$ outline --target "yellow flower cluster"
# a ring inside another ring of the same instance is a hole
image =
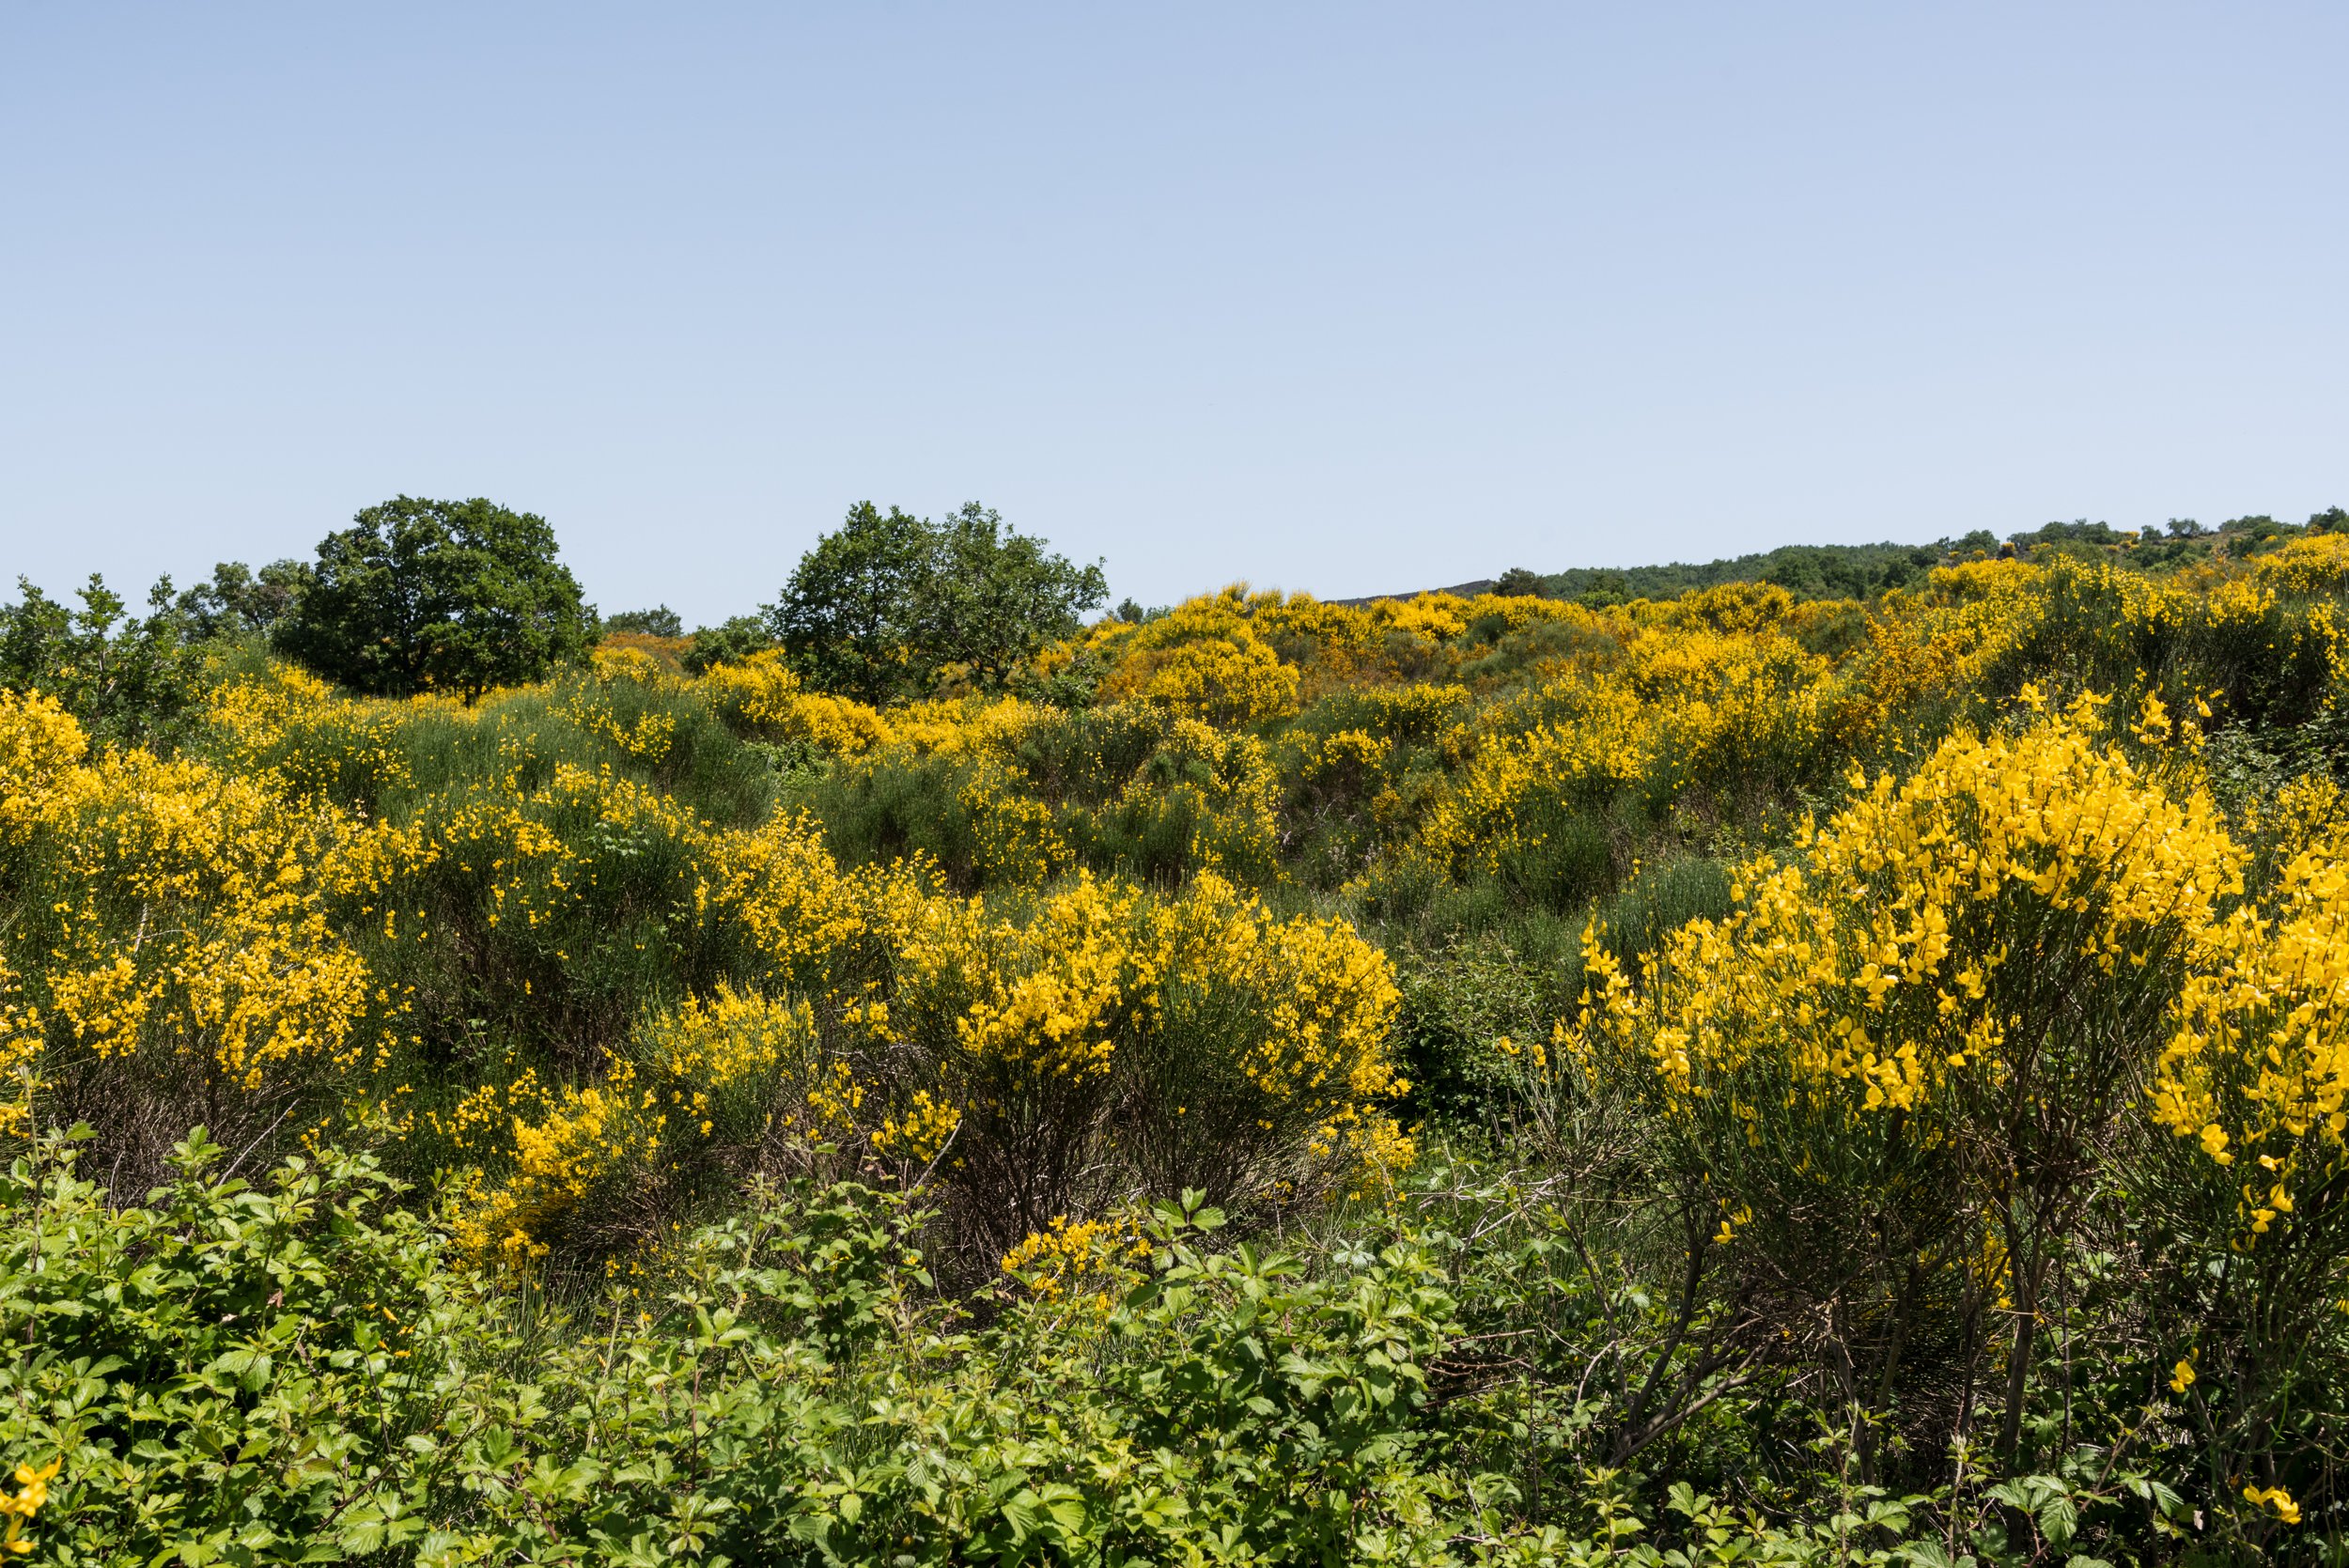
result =
[[[1476,626],[1502,633],[1559,622],[1598,638],[1626,624],[1620,616],[1532,597],[1432,594],[1351,605],[1321,601],[1303,594],[1258,593],[1236,584],[1139,624],[1105,620],[1083,636],[1081,651],[1111,665],[1103,694],[1153,702],[1220,725],[1254,725],[1294,711],[1299,703],[1340,688],[1421,679],[1448,662],[1446,645]],[[1074,647],[1048,652],[1041,663],[1053,668],[1073,657]]]
[[[542,1257],[595,1197],[618,1188],[618,1208],[725,1137],[754,1141],[771,1133],[793,1086],[808,1082],[816,1056],[816,1031],[810,1008],[720,985],[708,998],[693,998],[645,1020],[597,1082],[549,1091],[530,1073],[506,1087],[475,1090],[441,1126],[443,1134],[499,1170],[494,1185],[476,1168],[474,1191],[459,1212],[455,1237],[460,1250],[479,1261],[513,1265]]]
[[[2338,593],[2349,585],[2349,535],[2328,534],[2290,538],[2281,548],[2253,560],[2252,578],[2259,585],[2281,596],[2303,597]]]
[[[0,1090],[13,1091],[13,1098],[0,1102],[0,1139],[23,1132],[31,1114],[31,1102],[36,1088],[42,1042],[40,1012],[24,999],[20,979],[0,956]]]
[[[1149,1256],[1150,1247],[1134,1214],[1128,1212],[1101,1219],[1074,1221],[1063,1215],[1024,1239],[1003,1257],[1001,1269],[1040,1301],[1076,1306],[1105,1313],[1137,1277],[1138,1265]]]
[[[43,698],[0,695],[0,828],[44,903],[18,922],[0,984],[0,1034],[18,1072],[44,1022],[51,1039],[101,1060],[155,1048],[174,1054],[248,1092],[281,1063],[320,1058],[351,1067],[363,1048],[353,1027],[368,1006],[367,968],[330,918],[329,889],[347,873],[347,857],[374,854],[379,832],[331,811],[293,811],[260,784],[192,760],[162,760],[144,751],[112,751],[88,760],[78,729]]]
[[[805,741],[834,754],[854,754],[880,742],[890,734],[890,722],[869,706],[849,699],[804,691],[797,675],[788,668],[782,651],[770,649],[739,663],[716,664],[692,688],[741,733],[769,741]]]
[[[512,1125],[511,1173],[503,1185],[459,1216],[453,1234],[459,1250],[479,1262],[515,1264],[544,1256],[550,1248],[546,1237],[612,1171],[636,1162],[645,1153],[639,1126],[614,1125],[630,1112],[653,1110],[652,1104],[639,1101],[632,1070],[623,1063],[595,1087],[567,1091],[535,1122],[517,1116]]]
[[[886,1157],[900,1158],[911,1164],[927,1167],[944,1152],[961,1125],[961,1110],[934,1097],[928,1090],[914,1090],[901,1114],[886,1116],[871,1134],[870,1143],[875,1152]]]
[[[2218,900],[2242,889],[2242,857],[2201,794],[2182,802],[2104,745],[2092,704],[2010,735],[1952,737],[1904,784],[1880,775],[1825,829],[1805,836],[1798,863],[1750,865],[1727,919],[1694,921],[1672,936],[1650,967],[1657,981],[1640,995],[1595,941],[1588,961],[1600,979],[1584,1027],[1641,1037],[1653,1068],[1681,1108],[1720,1094],[1755,1094],[1765,1083],[1830,1117],[1944,1108],[1951,1091],[1995,1089],[2050,1043],[2030,1031],[2054,1027],[2025,1004],[2036,988],[2061,985],[2084,1011],[2100,989],[2150,994],[2210,928]]]
[[[2273,912],[2239,908],[2209,937],[2215,963],[2187,979],[2179,1001],[2177,1029],[2156,1067],[2152,1115],[2180,1139],[2193,1138],[2214,1166],[2240,1168],[2238,1210],[2248,1236],[2263,1235],[2295,1212],[2295,1186],[2318,1187],[2349,1164],[2349,873],[2341,837],[2329,835],[2293,858],[2281,873]]]
[[[676,742],[677,720],[675,713],[652,707],[630,713],[625,712],[608,699],[605,690],[587,688],[574,691],[562,707],[563,714],[586,731],[608,740],[628,757],[655,768],[667,760]]]
[[[1126,1138],[1218,1139],[1233,1162],[1270,1161],[1304,1146],[1323,1158],[1385,1170],[1408,1161],[1411,1146],[1381,1107],[1404,1089],[1388,1044],[1398,999],[1388,960],[1341,922],[1279,918],[1209,872],[1177,898],[1159,899],[1086,876],[1035,901],[1022,918],[1004,918],[981,900],[925,902],[896,937],[890,994],[842,1016],[843,1046],[879,1121],[870,1136],[882,1152],[934,1153],[952,1127],[974,1116],[1013,1144],[1086,1146],[1121,1134],[1112,1118],[1171,1114],[1179,1127],[1126,1126]]]
[[[47,1502],[49,1483],[60,1473],[62,1459],[53,1459],[44,1466],[19,1465],[12,1475],[16,1489],[13,1493],[0,1492],[0,1518],[5,1520],[5,1528],[0,1529],[0,1552],[28,1554],[37,1546],[23,1531]]]
[[[1457,787],[1432,813],[1423,841],[1425,853],[1458,872],[1498,869],[1511,855],[1537,846],[1567,808],[1603,809],[1618,792],[1633,785],[1660,786],[1667,799],[1688,783],[1787,776],[1809,767],[1829,734],[1838,689],[1828,663],[1777,630],[1724,632],[1693,612],[1685,619],[1641,630],[1520,698],[1487,709]]]
[[[1191,600],[1164,615],[1137,626],[1116,621],[1103,623],[1093,634],[1093,651],[1116,661],[1102,689],[1105,695],[1162,705],[1183,714],[1222,726],[1252,725],[1294,712],[1299,693],[1299,674],[1259,632],[1244,593],[1233,588],[1217,597]]]

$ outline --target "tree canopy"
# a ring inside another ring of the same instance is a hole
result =
[[[172,604],[170,579],[162,578],[149,592],[146,615],[138,614],[95,573],[78,592],[79,610],[51,598],[27,579],[19,578],[20,602],[0,607],[0,690],[43,692],[59,702],[86,730],[103,741],[166,746],[193,705],[201,660],[192,652]]]
[[[663,603],[651,608],[622,612],[601,618],[600,627],[601,633],[634,633],[667,638],[681,638],[684,634],[681,619],[677,613]]]
[[[687,672],[699,675],[717,665],[740,662],[773,646],[773,640],[765,618],[758,615],[735,615],[716,627],[697,627],[681,660]]]
[[[1107,599],[1101,565],[1078,566],[1049,551],[1048,542],[1004,526],[998,512],[972,502],[937,521],[863,501],[804,555],[776,603],[764,610],[769,629],[813,685],[875,701],[926,694],[955,673],[980,689],[997,689],[1049,642],[1077,629],[1082,614]]]
[[[335,681],[370,693],[396,696],[443,691],[474,699],[492,687],[539,679],[558,663],[579,656],[592,639],[597,622],[570,571],[557,560],[553,532],[543,517],[511,511],[484,499],[438,501],[400,496],[355,514],[353,525],[320,541],[314,580],[272,632],[277,649]]]
[[[263,567],[257,572],[242,561],[217,563],[210,581],[181,592],[174,608],[183,620],[182,635],[192,642],[268,634],[290,613],[315,575],[307,563],[284,558]]]

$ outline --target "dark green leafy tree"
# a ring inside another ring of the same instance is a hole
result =
[[[764,609],[768,629],[815,684],[878,701],[916,686],[909,667],[914,602],[932,567],[935,540],[927,521],[893,506],[885,514],[868,501],[852,505],[841,528],[821,536],[801,559],[777,602]]]
[[[738,663],[774,645],[764,618],[754,615],[737,615],[713,628],[697,628],[681,660],[688,671],[697,675],[719,664]]]
[[[272,634],[277,649],[331,679],[366,692],[397,696],[444,691],[474,700],[494,686],[529,682],[583,653],[598,624],[573,576],[557,559],[553,531],[542,517],[514,512],[482,499],[450,503],[401,496],[356,514],[351,527],[330,536],[319,545],[315,581]]]
[[[49,597],[27,580],[19,579],[20,602],[0,608],[0,685],[18,691],[38,690],[61,703],[96,738],[122,743],[167,745],[176,738],[196,698],[203,661],[186,644],[168,578],[161,579],[149,593],[146,616],[130,613],[128,602],[94,574],[78,593],[79,610]]]
[[[636,633],[669,638],[679,638],[684,635],[681,619],[676,612],[663,603],[651,609],[624,612],[604,617],[600,623],[603,634],[621,633]]]
[[[915,645],[934,665],[961,664],[977,685],[999,689],[1018,668],[1050,642],[1078,629],[1082,614],[1106,601],[1108,591],[1101,565],[1080,567],[1047,551],[1046,541],[1004,527],[998,513],[970,502],[937,526],[936,564],[919,596]]]
[[[265,636],[289,614],[316,575],[309,564],[285,558],[255,570],[242,562],[217,563],[211,580],[181,592],[175,606],[184,637],[191,641]]]
[[[1547,583],[1541,574],[1524,567],[1515,567],[1504,571],[1495,583],[1492,591],[1498,595],[1507,597],[1547,597]]]
[[[1005,527],[997,512],[972,503],[937,522],[892,507],[885,513],[867,501],[851,508],[841,528],[824,536],[804,555],[778,601],[765,610],[767,629],[814,685],[874,701],[932,692],[952,670],[981,689],[999,689],[1042,647],[1077,629],[1084,613],[1107,599],[1106,582],[1099,564],[1080,567],[1048,551],[1047,542]]]

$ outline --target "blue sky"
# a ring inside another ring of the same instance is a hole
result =
[[[2088,515],[2123,526],[2349,505],[2349,6],[123,6],[14,0],[0,8],[0,568],[60,589],[96,568],[119,584],[296,552],[388,494],[484,495],[551,518],[590,595],[608,611],[662,600],[704,621],[770,599],[802,549],[859,497],[933,513],[973,498],[1110,571],[1113,591],[1157,602],[1237,578],[1336,596],[1439,584],[1500,571],[1733,554],[1782,543],[1919,538]]]

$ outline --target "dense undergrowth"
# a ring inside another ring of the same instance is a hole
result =
[[[1239,590],[1094,628],[1034,661],[1021,697],[974,692],[879,708],[807,688],[777,652],[688,669],[681,642],[621,634],[552,681],[458,702],[351,699],[250,649],[213,645],[166,732],[101,722],[70,681],[0,695],[0,1133],[15,1149],[0,1279],[0,1454],[23,1465],[8,1527],[44,1561],[1326,1562],[2327,1560],[2340,1555],[2349,1390],[2349,880],[2341,872],[2349,542],[2326,535],[2155,579],[2100,560],[1976,561],[1865,603],[1738,582],[1628,605],[1433,597],[1352,608]]]

